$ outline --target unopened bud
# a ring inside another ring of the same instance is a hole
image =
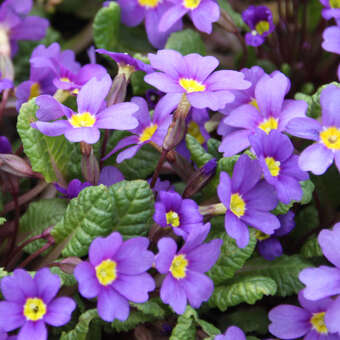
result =
[[[98,182],[100,174],[100,170],[98,162],[94,154],[92,146],[86,143],[82,142],[80,143],[81,147],[81,151],[83,156],[82,159],[81,163],[82,173],[86,181],[92,184],[92,185],[96,185]]]
[[[78,264],[82,262],[82,261],[80,258],[76,257],[69,257],[64,259],[59,262],[59,268],[64,272],[68,274],[73,274],[75,268]]]
[[[17,155],[9,154],[0,154],[0,170],[11,174],[20,177],[39,177],[39,175],[33,171],[31,167],[28,163],[18,156]]]
[[[218,204],[214,204],[205,206],[201,206],[200,205],[199,210],[202,215],[223,215],[226,213],[227,209],[222,203],[216,203]]]
[[[11,53],[11,48],[9,39],[8,30],[6,29],[2,26],[0,26],[0,55],[10,57]]]
[[[107,100],[107,105],[110,106],[119,103],[124,102],[126,95],[129,77],[126,73],[124,73],[119,67],[119,71],[118,73],[113,80],[112,86],[109,93]],[[129,68],[129,65],[124,66]]]
[[[0,53],[0,66],[1,78],[3,79],[7,79],[13,81],[14,77],[14,68],[13,63],[10,57],[11,56],[4,55]],[[0,31],[1,33],[1,28]],[[1,41],[0,43],[1,45]],[[0,48],[1,50],[1,46]]]
[[[187,185],[185,189],[183,194],[183,198],[187,198],[192,196],[196,193],[209,182],[210,179],[214,176],[216,169],[217,164],[216,159],[212,159],[209,161],[203,166],[199,169],[190,177]]]

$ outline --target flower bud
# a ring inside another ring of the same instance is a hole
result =
[[[11,174],[20,177],[39,177],[39,174],[35,173],[32,169],[30,165],[28,163],[18,156],[11,154],[0,154],[0,170]]]

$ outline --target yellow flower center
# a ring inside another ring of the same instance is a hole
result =
[[[188,265],[188,261],[183,253],[180,255],[176,255],[173,259],[172,263],[170,267],[170,272],[172,273],[173,277],[177,279],[181,279],[186,277],[186,270]]]
[[[179,84],[185,89],[187,93],[197,92],[201,92],[205,91],[206,88],[205,85],[193,79],[186,78],[182,78],[179,80]]]
[[[241,217],[245,214],[246,208],[246,204],[244,200],[242,198],[240,194],[236,193],[235,193],[231,195],[230,205],[230,209],[237,217]]]
[[[139,5],[145,7],[153,8],[157,7],[160,1],[161,0],[138,0]]]
[[[263,232],[259,230],[256,230],[255,236],[257,240],[262,241],[267,239],[270,238],[270,235]]]
[[[29,99],[35,98],[36,97],[40,95],[40,87],[39,83],[33,83],[30,89],[30,94]]]
[[[269,134],[271,130],[276,130],[278,127],[278,120],[273,117],[269,117],[271,118],[266,119],[261,123],[257,126],[264,131],[268,134]]]
[[[330,0],[329,3],[331,8],[340,8],[340,0]]]
[[[249,102],[250,103],[248,104],[254,106],[259,112],[259,107],[256,99],[253,99]]]
[[[150,126],[146,127],[140,135],[139,138],[139,142],[145,142],[150,140],[156,131],[158,127],[158,125],[156,124],[151,124]]]
[[[320,134],[320,138],[324,145],[328,148],[334,150],[339,150],[340,148],[340,130],[333,126],[323,130]]]
[[[88,112],[83,112],[85,113],[77,114],[73,114],[69,121],[73,127],[77,128],[82,127],[91,127],[95,124],[96,120],[96,118]]]
[[[170,211],[166,213],[166,218],[167,224],[171,225],[173,227],[177,227],[181,224],[180,223],[179,215],[175,212],[171,210]]]
[[[263,21],[258,22],[255,27],[256,31],[260,34],[262,35],[264,33],[268,32],[270,28],[270,25],[268,21],[263,20]]]
[[[44,303],[42,299],[38,298],[27,298],[26,302],[23,309],[23,313],[27,320],[32,321],[36,321],[42,319],[45,314],[46,314],[47,310],[46,304]]]
[[[95,267],[96,275],[96,276],[98,280],[102,285],[106,286],[110,284],[115,281],[117,277],[117,273],[116,269],[117,265],[115,261],[108,259],[103,261],[100,264]]]
[[[269,171],[273,177],[277,177],[279,175],[280,171],[280,162],[275,160],[273,157],[266,157],[265,160],[267,166]]]
[[[67,77],[61,77],[60,80],[61,81],[70,83],[71,82],[69,78]]]
[[[188,9],[191,9],[192,10],[197,8],[200,4],[201,0],[183,0],[183,6]]]
[[[191,121],[188,126],[188,130],[187,132],[197,140],[200,144],[204,144],[205,140],[205,139],[202,134],[200,130],[199,125],[193,121]]]
[[[325,312],[320,312],[318,313],[314,313],[310,320],[310,322],[312,325],[313,329],[315,329],[318,333],[323,334],[328,334],[328,330],[325,324],[324,318],[325,316]]]

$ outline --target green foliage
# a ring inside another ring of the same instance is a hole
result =
[[[64,136],[52,137],[45,136],[39,131],[31,127],[31,123],[37,120],[35,115],[38,107],[33,99],[22,105],[18,118],[17,127],[18,132],[23,144],[24,150],[30,161],[33,170],[42,174],[47,182],[55,182],[61,177],[68,178],[68,168],[72,161],[71,157],[72,151],[75,146],[67,141]]]
[[[77,284],[77,282],[73,274],[68,274],[63,271],[58,267],[52,267],[51,270],[52,273],[57,274],[60,278],[63,286],[73,286]]]
[[[52,235],[58,243],[65,242],[65,247],[62,253],[65,256],[82,256],[86,255],[89,246],[93,239],[99,236],[104,236],[110,233],[114,227],[113,210],[112,200],[110,196],[109,189],[103,185],[88,187],[81,191],[77,198],[72,199],[67,208],[64,218],[52,230]]]
[[[220,6],[223,10],[227,12],[227,13],[231,18],[236,26],[242,29],[248,29],[248,27],[244,22],[241,15],[238,12],[234,11],[230,4],[228,0],[218,0],[218,2]]]
[[[60,338],[60,340],[85,340],[87,339],[87,335],[89,331],[90,324],[92,320],[98,317],[97,310],[95,309],[91,309],[89,310],[88,310],[79,317],[79,320],[75,328],[71,331],[67,332],[63,332]]]
[[[207,153],[205,150],[197,140],[197,139],[190,135],[191,134],[186,134],[186,143],[187,147],[189,150],[191,155],[191,159],[195,162],[198,167],[201,167],[210,160],[214,158],[211,154]]]
[[[67,201],[62,199],[55,198],[53,199],[45,199],[34,202],[32,202],[27,210],[20,220],[20,231],[26,234],[30,237],[41,234],[45,230],[49,227],[53,226],[63,218],[67,205]],[[37,240],[25,246],[24,250],[28,252],[28,253],[32,253],[41,248],[46,242],[45,240]]]
[[[228,307],[235,306],[241,303],[245,302],[249,304],[253,304],[257,301],[263,298],[263,296],[274,295],[277,290],[277,286],[275,281],[269,277],[264,276],[250,275],[244,276],[237,276],[224,285],[216,287],[214,291],[212,296],[209,301],[209,304],[217,306],[221,311],[225,311]]]
[[[248,261],[244,267],[240,270],[238,278],[241,276],[262,276],[270,278],[276,282],[277,288],[277,295],[284,297],[287,296],[298,293],[303,287],[302,283],[299,281],[298,276],[301,270],[312,266],[312,263],[298,255],[289,256],[284,255],[272,261],[268,261],[259,256]]]
[[[146,236],[147,233],[152,224],[152,218],[154,210],[154,199],[152,191],[146,181],[138,180],[133,181],[123,181],[115,184],[108,189],[112,200],[112,207],[115,217],[114,223],[112,223],[113,229],[118,231],[127,238],[138,236]]]
[[[136,96],[143,96],[146,92],[147,90],[152,88],[152,86],[148,84],[144,81],[145,72],[141,71],[137,71],[132,74],[130,82],[133,90],[133,94]],[[144,56],[139,53],[134,55],[134,58],[138,59],[142,61],[147,64],[149,64],[149,59],[145,56]]]
[[[309,205],[300,210],[295,219],[296,225],[296,226],[290,234],[291,238],[294,240],[301,240],[304,236],[305,238],[306,234],[310,233],[314,230],[319,226],[319,217],[317,209],[313,205]]]
[[[306,258],[319,257],[323,256],[322,250],[319,244],[316,236],[313,236],[307,240],[304,244],[301,249],[301,255],[305,257]]]
[[[3,269],[5,268],[0,267],[0,279],[7,276],[8,274],[8,272]]]
[[[0,227],[2,225],[7,221],[6,218],[2,217],[0,217]]]
[[[167,49],[172,49],[177,51],[181,53],[182,55],[186,55],[192,53],[197,53],[202,55],[206,54],[205,44],[203,42],[199,33],[190,29],[186,29],[181,31],[173,33],[169,37],[165,47]]]
[[[120,9],[119,5],[115,2],[110,2],[109,7],[102,7],[97,13],[94,20],[93,27],[93,35],[95,43],[97,47],[111,51],[116,51],[119,40],[120,18]]]
[[[218,160],[221,159],[223,154],[218,151],[218,149],[221,143],[219,140],[212,138],[211,138],[207,141],[207,145],[208,151],[211,155]]]

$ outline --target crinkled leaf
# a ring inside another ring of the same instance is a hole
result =
[[[319,257],[323,256],[322,250],[319,244],[316,236],[314,235],[305,242],[301,249],[301,255],[306,258]]]
[[[220,141],[214,138],[210,138],[207,142],[207,145],[208,151],[212,156],[218,160],[222,158],[223,154],[218,151],[218,149],[221,143]]]
[[[190,29],[186,29],[181,31],[173,33],[169,37],[165,47],[167,49],[171,49],[175,50],[179,52],[183,55],[186,55],[192,53],[197,53],[201,55],[206,55],[206,49],[204,44],[199,33]]]
[[[299,203],[303,205],[309,204],[312,199],[315,187],[314,183],[310,180],[308,180],[306,181],[300,182],[303,192],[303,196],[300,202]]]
[[[192,136],[188,133],[186,136],[186,145],[190,152],[192,160],[195,162],[198,167],[201,167],[210,160],[214,158],[212,155],[207,152],[197,140],[197,139]]]
[[[186,310],[183,314],[178,317],[176,326],[173,329],[170,338],[170,340],[195,340],[196,330],[196,323],[194,319],[197,315],[196,311],[189,306],[188,305]]]
[[[241,303],[245,302],[249,304],[253,304],[257,301],[263,298],[263,296],[274,295],[277,290],[277,286],[275,281],[269,277],[256,275],[246,275],[248,276],[237,277],[229,282],[222,286],[217,286],[214,291],[212,296],[209,301],[209,304],[217,306],[221,311],[225,311],[228,307],[235,306]]]
[[[58,267],[52,267],[51,270],[52,273],[57,274],[60,278],[63,286],[73,286],[77,284],[77,282],[74,276],[74,275],[66,273],[63,271]]]
[[[93,239],[99,236],[107,236],[113,229],[117,219],[113,212],[112,200],[108,188],[103,185],[88,187],[81,191],[78,197],[71,200],[67,208],[64,218],[55,226],[51,232],[55,239],[58,243],[65,242],[65,247],[62,253],[65,256],[83,256],[87,254],[87,250]]]

